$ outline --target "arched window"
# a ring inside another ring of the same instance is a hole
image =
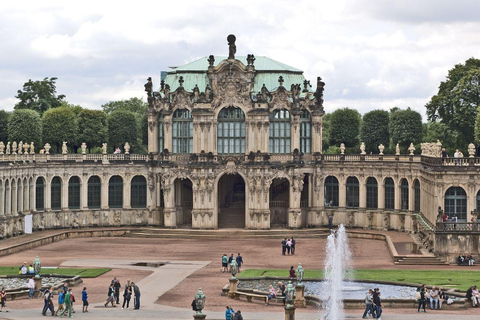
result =
[[[366,207],[369,209],[377,209],[378,207],[378,186],[377,181],[374,177],[369,177],[367,180],[366,189],[367,192],[366,197],[367,195],[366,202]]]
[[[394,182],[392,178],[386,178],[385,181],[385,209],[388,210],[394,210],[395,206],[395,186]]]
[[[401,201],[401,210],[409,210],[409,185],[407,179],[403,178],[401,181],[400,189]]]
[[[414,182],[414,198],[415,196],[414,211],[416,212],[420,212],[421,208],[420,203],[421,205],[420,198],[420,183],[418,179],[415,179]]]
[[[476,208],[479,213],[480,211],[480,189],[477,193],[476,198]],[[480,220],[480,218],[478,215],[477,218],[478,216]]]
[[[60,177],[57,176],[52,179],[51,186],[51,209],[54,210],[61,210],[61,192],[62,186]]]
[[[109,185],[108,189],[109,193],[109,207],[112,208],[122,208],[123,206],[123,180],[120,176],[116,175],[117,176],[112,176],[109,181]]]
[[[338,180],[336,177],[332,176],[328,176],[325,181],[325,191],[324,189],[325,205],[327,207],[338,207],[339,203],[339,185]]]
[[[164,141],[163,122],[163,118],[164,118],[162,113],[160,113],[158,117],[158,142],[159,146],[158,147],[159,152],[163,152],[164,148]]]
[[[35,207],[36,211],[44,211],[44,206],[45,200],[44,202],[45,197],[44,186],[44,181],[43,177],[38,177],[36,181],[35,192]]]
[[[187,109],[178,109],[173,113],[172,124],[173,153],[193,153],[193,118],[190,111]]]
[[[352,176],[347,178],[346,185],[346,194],[347,208],[358,208],[359,206],[359,183],[357,178]]]
[[[229,107],[221,110],[218,116],[217,139],[217,150],[218,154],[238,154],[245,153],[245,113],[239,108]]]
[[[99,177],[97,176],[91,176],[88,181],[88,197],[87,204],[89,209],[91,209],[100,208],[101,204],[101,181]]]
[[[301,113],[300,120],[300,151],[303,153],[311,153],[311,118],[310,114],[307,110],[303,110]]]
[[[136,175],[138,176],[133,177],[132,181],[131,182],[131,207],[134,208],[144,208],[146,207],[147,191],[146,193],[147,187],[146,180],[144,176]]]
[[[445,212],[450,218],[454,215],[456,215],[458,220],[466,221],[467,205],[467,198],[466,193],[463,188],[459,187],[450,187],[445,194],[445,198],[444,202]]]
[[[291,142],[290,135],[291,137],[290,124],[290,115],[289,111],[284,109],[280,110],[275,110],[270,114],[269,135],[269,153],[291,153],[291,148],[290,146]]]
[[[80,181],[79,177],[75,176],[74,176],[70,178],[68,188],[68,205],[69,209],[79,209],[80,207]]]

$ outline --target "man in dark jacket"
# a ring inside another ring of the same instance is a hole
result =
[[[115,276],[113,280],[114,286],[114,292],[116,303],[117,304],[119,304],[120,291],[121,285],[119,281]]]
[[[238,273],[242,272],[241,271],[241,266],[243,263],[243,259],[241,255],[240,254],[239,252],[236,258],[236,262],[238,266]]]
[[[285,255],[286,251],[287,243],[287,241],[285,237],[283,241],[282,239],[281,245],[282,243],[282,255]]]
[[[140,307],[140,292],[139,288],[136,284],[132,282],[133,290],[135,297],[135,301],[134,310],[138,310]]]

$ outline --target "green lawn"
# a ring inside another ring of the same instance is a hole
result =
[[[346,278],[354,280],[389,281],[417,284],[424,283],[428,285],[432,285],[458,289],[465,292],[471,285],[480,285],[480,271],[468,271],[460,268],[457,270],[402,270],[366,269],[360,269],[348,270]],[[238,275],[241,278],[248,278],[265,276],[276,277],[288,277],[288,270],[266,269],[246,269]],[[323,278],[324,270],[305,270],[304,278]]]
[[[41,274],[50,274],[69,275],[73,276],[75,275],[79,275],[83,278],[94,278],[99,276],[111,270],[110,268],[97,268],[87,269],[83,268],[79,269],[69,268],[59,268],[53,269],[47,268],[42,268]],[[18,275],[19,270],[18,266],[11,267],[7,266],[0,266],[0,275]]]

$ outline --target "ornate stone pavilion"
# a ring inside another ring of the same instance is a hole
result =
[[[33,146],[0,143],[0,237],[7,237],[23,233],[26,216],[33,215],[33,230],[70,227],[137,225],[151,225],[169,228],[184,227],[207,229],[234,227],[253,229],[268,229],[274,227],[300,228],[326,225],[331,214],[334,224],[342,223],[351,227],[413,231],[421,234],[427,245],[434,246],[439,254],[446,254],[446,247],[478,253],[478,233],[476,223],[469,223],[480,205],[480,159],[473,157],[459,159],[456,166],[453,159],[438,159],[439,144],[422,144],[422,155],[413,155],[413,145],[409,154],[384,155],[382,146],[378,155],[366,155],[362,147],[357,154],[344,154],[322,155],[322,127],[324,82],[318,77],[314,87],[304,77],[302,71],[266,57],[236,56],[235,36],[229,36],[229,57],[209,56],[171,70],[161,82],[159,90],[155,90],[150,77],[145,87],[148,97],[148,122],[149,126],[148,155],[128,154],[128,146],[123,154],[85,154],[67,154],[66,146],[61,155],[35,154]],[[435,225],[440,206],[450,216],[456,215],[459,221],[454,230]]]

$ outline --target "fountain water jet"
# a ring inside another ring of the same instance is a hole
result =
[[[350,252],[348,247],[347,236],[344,225],[340,225],[337,232],[332,232],[327,239],[327,247],[325,265],[325,280],[323,284],[322,292],[321,296],[324,301],[323,306],[324,311],[322,317],[323,319],[334,320],[343,319],[343,299],[342,295],[343,279],[347,265],[350,260]]]

